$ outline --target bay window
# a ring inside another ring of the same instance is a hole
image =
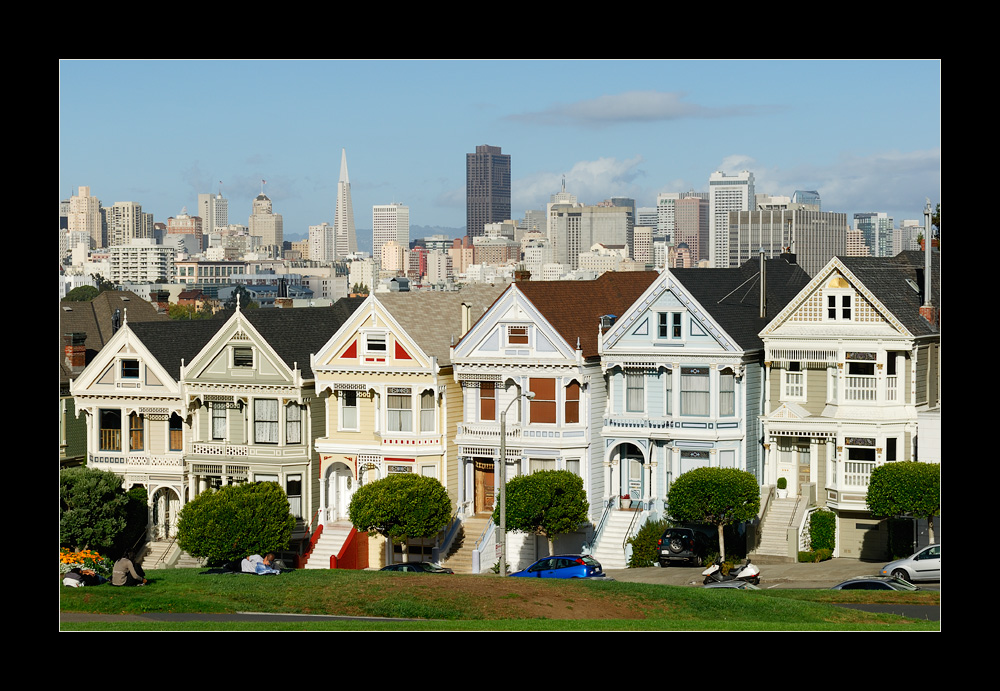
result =
[[[255,442],[265,444],[279,444],[279,405],[277,399],[255,399],[254,404],[254,418]]]
[[[387,397],[387,432],[413,432],[413,425],[412,398],[410,390],[397,387],[390,387]]]
[[[683,367],[681,371],[680,414],[687,416],[708,416],[710,412],[710,379],[708,367]]]
[[[557,408],[555,379],[530,378],[529,383],[529,390],[535,394],[534,398],[530,400],[529,407],[530,422],[554,424],[557,422]]]

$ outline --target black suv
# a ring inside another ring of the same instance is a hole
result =
[[[700,567],[706,554],[706,547],[705,542],[701,534],[689,528],[675,528],[667,528],[658,542],[657,550],[660,567],[666,567],[675,561],[685,561]]]

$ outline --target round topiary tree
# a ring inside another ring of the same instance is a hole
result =
[[[720,558],[724,560],[725,554],[723,530],[725,526],[751,520],[756,517],[760,507],[760,489],[754,476],[748,472],[733,468],[702,467],[694,469],[680,475],[669,488],[667,512],[675,521],[705,523],[718,527]]]
[[[219,564],[243,558],[252,554],[262,554],[287,548],[296,520],[290,513],[290,506],[284,490],[275,482],[254,482],[223,487],[217,491],[206,491],[184,506],[179,517],[177,542],[181,548],[193,556],[207,559],[210,564]]]
[[[438,479],[409,473],[397,473],[359,487],[352,497],[348,510],[350,520],[359,531],[377,533],[397,543],[407,540],[432,537],[448,525],[451,517],[451,503],[446,490]]]
[[[550,554],[554,553],[554,539],[559,535],[574,532],[587,520],[589,506],[581,477],[570,471],[553,469],[515,477],[506,482],[506,525],[508,530],[542,535],[548,539]],[[494,509],[493,522],[499,525],[499,501]]]
[[[934,544],[934,517],[940,513],[940,464],[905,461],[886,463],[875,468],[871,473],[866,498],[867,506],[874,516],[884,518],[900,517],[904,516],[927,519],[928,523],[929,541]]]
[[[114,473],[81,466],[60,471],[60,543],[75,550],[92,549],[104,552],[115,544],[115,540],[127,528],[129,498],[122,490],[122,478]]]

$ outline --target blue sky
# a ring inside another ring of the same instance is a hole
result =
[[[262,178],[276,213],[283,214],[285,237],[305,237],[309,225],[333,221],[341,148],[346,149],[357,228],[371,229],[371,205],[398,202],[409,205],[412,225],[465,226],[465,154],[486,143],[512,156],[512,217],[522,218],[526,209],[542,209],[566,175],[567,189],[589,204],[614,196],[633,197],[639,206],[654,206],[657,192],[706,191],[712,171],[754,171],[757,192],[790,195],[797,189],[818,189],[826,211],[855,212],[885,211],[896,219],[921,219],[925,198],[940,202],[940,62],[929,61],[66,61],[60,62],[60,200],[87,184],[106,206],[118,201],[137,201],[161,223],[186,208],[195,214],[197,193],[221,191],[229,200],[230,222],[246,224]]]

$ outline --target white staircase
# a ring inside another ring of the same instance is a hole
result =
[[[147,543],[145,552],[138,563],[145,570],[150,570],[172,568],[199,568],[204,566],[204,561],[190,556],[185,552],[181,552],[174,563],[170,563],[172,553],[179,550],[174,541],[155,541]]]
[[[487,513],[479,516],[470,516],[464,519],[458,533],[452,543],[449,553],[442,561],[442,565],[452,569],[455,573],[464,574],[472,574],[472,554],[476,546],[476,542],[489,524],[490,517]],[[488,565],[480,567],[485,569]]]
[[[611,510],[608,515],[608,520],[592,555],[601,564],[604,569],[622,569],[627,568],[627,560],[622,546],[626,539],[631,525],[633,535],[642,526],[645,521],[642,517],[636,516],[636,512],[628,510]]]
[[[322,534],[316,543],[304,567],[306,569],[330,569],[330,557],[337,555],[343,547],[353,527],[349,521],[339,521],[325,524]]]
[[[796,511],[797,498],[793,497],[782,499],[775,498],[771,502],[766,515],[761,525],[761,540],[759,546],[753,551],[753,557],[770,557],[775,559],[790,560],[788,542],[788,529]]]

